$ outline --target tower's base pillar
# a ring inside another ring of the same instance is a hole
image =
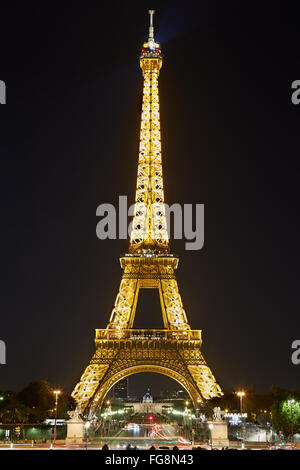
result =
[[[79,418],[74,418],[67,421],[67,431],[66,444],[82,443],[84,438],[84,422],[81,418],[77,417]]]
[[[228,433],[228,425],[226,421],[220,420],[221,421],[212,420],[214,421],[209,421],[207,422],[210,428],[210,438],[212,446],[218,446],[227,447],[229,446]]]

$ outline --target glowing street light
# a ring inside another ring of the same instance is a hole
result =
[[[211,422],[208,427],[209,427],[210,431],[210,439],[211,437],[210,442],[211,446],[211,450],[213,449],[212,442],[212,431],[214,427],[214,426]]]
[[[236,395],[239,396],[240,400],[240,410],[242,425],[242,432],[241,447],[244,448],[244,431],[243,414],[243,397],[245,397],[246,393],[243,391],[240,391],[236,392]]]
[[[56,439],[56,435],[57,417],[58,400],[59,394],[62,392],[59,390],[54,390],[53,392],[55,396],[55,420],[54,431],[54,435],[53,444],[55,444]]]
[[[87,421],[84,425],[84,427],[86,431],[86,451],[88,448],[88,444],[89,436],[88,432],[91,425],[91,422]]]
[[[243,397],[245,396],[245,392],[243,391],[240,391],[236,392],[236,395],[239,396],[240,400],[240,407],[241,415],[242,413]]]

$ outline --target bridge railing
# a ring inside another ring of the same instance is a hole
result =
[[[123,340],[127,339],[134,340],[178,340],[201,340],[201,330],[180,330],[158,329],[96,329],[96,340]]]

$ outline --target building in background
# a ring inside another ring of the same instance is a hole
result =
[[[161,414],[172,408],[172,403],[168,402],[167,403],[161,402],[154,402],[153,397],[150,392],[149,387],[146,393],[143,397],[141,401],[131,402],[125,403],[125,407],[126,407],[134,414],[144,414],[148,413]]]
[[[161,399],[182,399],[182,400],[191,398],[189,396],[189,394],[185,391],[187,390],[179,389],[171,390],[161,390],[159,395]]]
[[[113,388],[113,398],[116,399],[127,399],[128,397],[128,377],[122,379],[118,382],[116,384]]]

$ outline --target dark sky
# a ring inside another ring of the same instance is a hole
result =
[[[96,207],[103,202],[117,203],[119,195],[127,195],[131,204],[134,200],[142,88],[142,76],[138,61],[140,46],[147,37],[148,8],[155,8],[156,40],[161,42],[164,58],[160,79],[162,138],[166,202],[205,203],[205,247],[199,251],[185,251],[183,240],[172,241],[172,249],[180,258],[177,276],[182,297],[191,327],[203,331],[203,352],[223,390],[233,390],[241,386],[264,391],[274,384],[293,389],[299,388],[299,368],[291,363],[291,342],[299,337],[299,129],[300,107],[291,103],[291,82],[300,78],[299,13],[292,4],[208,0],[201,2],[154,2],[150,4],[129,2],[98,3],[23,2],[1,7],[0,53],[0,79],[6,81],[8,105],[1,107],[0,142],[1,170],[1,317],[0,338],[7,344],[7,365],[0,367],[0,389],[20,389],[32,380],[44,379],[67,390],[72,389],[94,351],[94,328],[106,328],[120,281],[119,255],[127,250],[127,241],[101,240],[96,239]],[[137,310],[136,327],[159,327],[161,323],[157,292],[142,292]],[[151,384],[158,389],[162,383],[159,375]],[[144,384],[139,382],[138,394],[144,391]]]

